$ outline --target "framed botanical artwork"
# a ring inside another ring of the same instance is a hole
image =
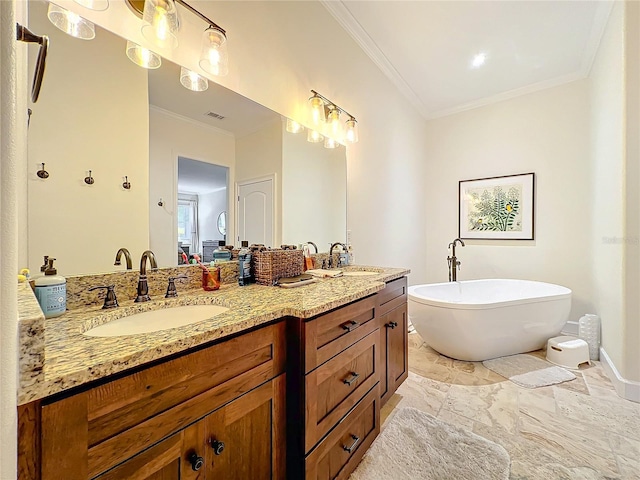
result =
[[[535,173],[530,173],[459,181],[459,237],[463,239],[473,239],[530,240],[534,239],[534,215]]]

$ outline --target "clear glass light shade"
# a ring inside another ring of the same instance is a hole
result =
[[[358,131],[357,122],[355,118],[351,118],[345,122],[345,141],[348,143],[354,143],[358,142]]]
[[[90,40],[95,38],[95,28],[93,23],[68,10],[51,3],[50,2],[48,9],[48,17],[52,24],[69,35],[79,39]]]
[[[307,141],[313,143],[317,143],[321,142],[325,139],[324,138],[321,134],[316,131],[309,129],[308,132],[307,137]]]
[[[331,149],[336,148],[339,146],[339,143],[333,139],[329,137],[326,137],[324,141],[324,147],[327,148]]]
[[[207,72],[217,76],[225,76],[228,72],[228,61],[227,42],[226,35],[217,28],[211,26],[204,31],[202,42],[202,47],[199,64],[202,69]]]
[[[331,131],[334,136],[339,136],[341,130],[340,117],[340,111],[336,108],[331,108],[327,117],[327,121],[330,125]]]
[[[309,100],[311,108],[312,114],[312,120],[313,124],[318,125],[321,123],[326,121],[325,105],[323,100],[319,96],[313,95]]]
[[[302,125],[295,121],[291,119],[287,118],[286,125],[286,131],[292,133],[299,133],[303,131],[304,131],[304,127]]]
[[[109,6],[109,0],[73,0],[78,4],[89,9],[97,11],[102,11],[106,10]]]
[[[151,69],[155,69],[161,67],[161,56],[131,41],[127,41],[126,52],[128,58],[136,64],[144,68]]]
[[[208,89],[208,80],[204,77],[184,67],[181,67],[180,80],[181,84],[186,88],[193,91],[199,92],[204,91]]]
[[[143,35],[148,41],[161,48],[169,48],[173,49],[177,47],[178,41],[176,36],[179,26],[178,14],[174,0],[145,0],[144,4],[143,19],[144,24],[141,30]]]

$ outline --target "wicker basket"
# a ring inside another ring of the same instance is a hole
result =
[[[252,253],[252,261],[254,269],[256,283],[263,285],[275,285],[280,278],[300,275],[304,269],[304,259],[302,250],[286,250],[275,249]]]

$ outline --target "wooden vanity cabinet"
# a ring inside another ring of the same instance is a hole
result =
[[[102,479],[195,479],[218,478],[244,480],[285,478],[286,421],[285,417],[286,357],[285,321],[282,321],[135,371],[78,392],[34,402],[19,408],[19,479]]]
[[[381,376],[380,387],[381,405],[383,406],[408,376],[408,324],[407,301],[407,281],[406,276],[388,283],[384,290],[377,294],[377,315],[379,319],[382,346],[381,351]]]

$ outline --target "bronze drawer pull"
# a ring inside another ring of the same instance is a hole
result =
[[[342,449],[348,452],[348,453],[352,453],[358,443],[360,439],[361,438],[357,436],[352,434],[351,437],[353,439],[353,443],[349,446],[345,446],[343,445]]]
[[[189,457],[188,459],[191,464],[191,466],[193,471],[197,471],[201,469],[204,464],[204,459],[196,453],[192,452]]]
[[[396,322],[389,322],[389,323],[385,325],[387,328],[396,329],[394,328],[398,326],[398,323]]]
[[[213,450],[215,455],[220,455],[223,453],[225,446],[224,442],[218,440],[212,439],[211,442],[211,446]]]
[[[360,326],[361,325],[357,322],[352,320],[342,325],[342,328],[348,332],[350,332]]]
[[[361,374],[355,373],[357,372],[352,372],[350,377],[343,380],[343,383],[349,386],[350,386],[355,382],[356,382],[360,375]]]

